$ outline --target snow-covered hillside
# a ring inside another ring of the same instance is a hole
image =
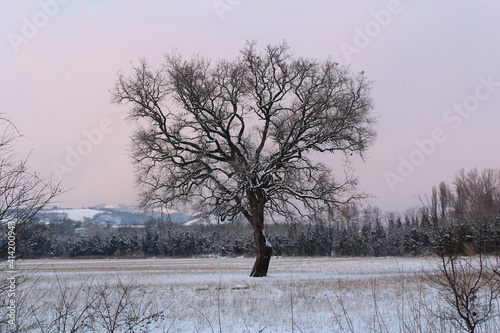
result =
[[[80,209],[58,209],[47,211],[48,212],[52,213],[65,215],[67,218],[76,221],[83,221],[85,218],[90,219],[94,218],[97,214],[101,214],[105,212],[104,211],[93,209],[87,208],[84,208]]]
[[[133,206],[110,204],[101,204],[95,206],[83,208],[67,208],[53,207],[49,209],[43,209],[37,214],[41,221],[45,223],[49,223],[54,221],[68,219],[81,222],[92,222],[100,224],[110,224],[118,226],[135,225],[142,225],[147,221],[151,219],[159,219],[174,223],[183,224],[191,222],[190,224],[196,224],[200,217],[172,209],[165,211],[165,210],[146,213]]]

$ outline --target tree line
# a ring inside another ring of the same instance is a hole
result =
[[[498,253],[500,242],[500,170],[487,169],[481,172],[476,170],[459,172],[452,184],[441,183],[433,188],[430,195],[422,198],[423,206],[401,212],[383,212],[379,208],[370,206],[364,208],[354,204],[344,205],[333,217],[297,222],[268,224],[267,235],[277,256],[408,256],[449,254]],[[85,224],[66,219],[46,225],[33,223],[25,230],[31,234],[25,243],[18,246],[24,258],[51,257],[149,257],[154,256],[177,257],[202,256],[253,256],[256,250],[250,226],[242,221],[212,225],[199,225],[185,226],[158,219],[151,219],[141,228],[102,226],[90,223]]]

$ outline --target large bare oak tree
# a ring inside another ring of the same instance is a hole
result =
[[[363,154],[374,138],[370,85],[363,73],[355,74],[331,60],[320,61],[292,56],[286,43],[268,47],[261,51],[257,50],[255,43],[248,43],[237,59],[212,61],[199,56],[186,60],[176,53],[166,55],[164,65],[154,70],[142,59],[129,76],[119,74],[112,96],[113,103],[127,103],[130,107],[129,118],[138,122],[138,128],[132,138],[132,156],[136,166],[142,206],[147,207],[177,203],[188,203],[204,212],[217,215],[223,220],[243,215],[252,224],[257,250],[257,257],[250,276],[266,276],[268,269],[272,248],[264,233],[264,221],[267,214],[275,213],[296,215],[338,205],[354,198],[355,181],[350,172],[345,172],[338,180],[326,165],[315,160],[319,153]]]

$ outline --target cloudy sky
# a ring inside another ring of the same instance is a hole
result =
[[[324,59],[329,56],[356,71],[364,70],[367,77],[375,82],[373,90],[378,136],[365,161],[354,160],[360,189],[373,195],[371,203],[385,210],[400,210],[420,203],[416,197],[429,192],[432,186],[441,181],[450,182],[459,169],[500,167],[500,119],[500,19],[500,2],[496,0],[457,1],[384,1],[216,0],[157,1],[107,0],[59,0],[13,1],[0,0],[0,112],[8,115],[25,137],[16,146],[21,157],[28,154],[31,167],[61,182],[68,191],[60,197],[58,205],[66,207],[84,207],[102,203],[134,204],[136,199],[132,168],[126,153],[133,125],[123,121],[126,109],[110,105],[109,89],[113,87],[119,70],[128,72],[131,62],[144,57],[154,66],[160,64],[164,53],[177,49],[186,58],[198,53],[211,58],[234,58],[247,40],[256,40],[260,46],[287,41],[294,55]]]

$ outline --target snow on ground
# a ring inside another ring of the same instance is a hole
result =
[[[49,303],[42,309],[50,309],[52,304],[56,304],[62,289],[76,290],[86,284],[82,290],[88,290],[102,283],[108,283],[110,288],[120,280],[134,285],[142,297],[151,297],[165,312],[165,318],[156,329],[149,328],[151,332],[320,332],[432,332],[438,327],[448,332],[453,332],[449,325],[432,317],[432,310],[440,303],[436,292],[422,281],[423,271],[430,271],[435,263],[434,258],[272,258],[268,278],[252,278],[248,276],[253,263],[252,258],[195,258],[190,259],[111,259],[89,260],[27,260],[19,263],[18,267],[31,272],[31,281],[36,281],[30,293],[30,300],[38,300]]]

